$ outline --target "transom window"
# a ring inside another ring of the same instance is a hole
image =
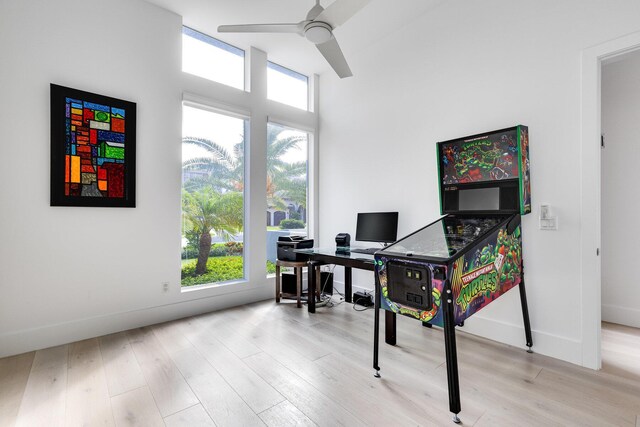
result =
[[[308,110],[308,77],[304,75],[269,61],[267,64],[267,77],[268,99],[283,103],[304,110]]]
[[[182,71],[243,90],[245,86],[244,69],[245,51],[188,27],[183,27],[182,35],[183,55]]]

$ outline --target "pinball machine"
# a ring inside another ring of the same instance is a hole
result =
[[[378,359],[380,308],[421,321],[424,326],[443,327],[444,335],[450,411],[454,422],[460,423],[458,415],[461,409],[455,331],[468,318],[514,287],[518,286],[523,313],[526,344],[530,353],[533,345],[527,305],[522,258],[521,216],[531,212],[528,135],[527,126],[519,126],[437,143],[437,152],[441,218],[380,250],[375,255],[376,275],[374,349],[373,365],[376,377],[380,377]]]

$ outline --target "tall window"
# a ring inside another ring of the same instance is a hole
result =
[[[279,65],[272,62],[268,62],[267,71],[268,99],[280,102],[304,110],[308,110],[308,77],[304,75]]]
[[[247,120],[213,112],[190,105],[183,105],[182,171],[182,232],[183,236],[182,269],[182,286],[188,286],[244,279],[244,169],[245,137],[248,124]]]
[[[308,193],[308,133],[274,124],[269,122],[267,129],[267,262],[276,262],[276,241],[279,236],[298,235],[308,235],[307,219]]]
[[[315,230],[313,210],[317,209],[309,190],[309,155],[312,134],[299,129],[314,131],[317,121],[317,99],[310,108],[310,88],[317,84],[315,77],[309,77],[269,61],[265,52],[251,48],[251,54],[246,56],[243,50],[187,27],[182,27],[183,71],[203,78],[184,76],[182,194],[182,291],[197,289],[208,295],[226,294],[253,280],[262,285],[261,275],[275,273],[277,237],[283,235],[312,235]],[[265,114],[288,126],[259,120],[251,121],[252,113],[264,118]],[[245,90],[245,80],[254,88],[267,82],[267,92]],[[264,220],[266,214],[266,228],[245,227],[245,223]],[[260,248],[267,237],[267,266],[261,263],[265,254]],[[248,210],[249,206],[263,205],[266,197],[266,211]],[[261,182],[259,186],[250,186],[251,176]],[[204,286],[207,284],[223,284],[231,286]],[[225,89],[220,83],[240,90]],[[249,127],[252,134],[264,137],[250,138]],[[266,178],[266,187],[261,183]]]
[[[198,76],[244,90],[244,69],[245,51],[187,27],[183,27],[182,43],[183,47],[183,71]]]

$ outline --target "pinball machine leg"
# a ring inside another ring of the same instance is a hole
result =
[[[380,311],[381,298],[380,294],[381,292],[378,279],[377,274],[374,273],[375,278],[375,282],[374,311],[374,344],[373,363],[373,367],[375,370],[374,377],[379,378],[381,377],[379,373],[380,368],[378,364],[379,348],[379,333]]]
[[[533,344],[532,337],[529,315],[528,308],[524,278],[524,271],[519,285],[519,289],[522,308],[524,324],[526,338],[527,352],[529,353],[533,353],[531,348]]]
[[[446,356],[446,362],[449,397],[449,406],[452,413],[452,421],[457,424],[461,422],[457,415],[461,410],[457,355],[456,341],[455,334],[455,324],[453,302],[450,287],[447,281],[445,287],[447,294],[446,302],[444,305],[444,332]]]

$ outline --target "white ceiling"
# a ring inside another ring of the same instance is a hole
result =
[[[315,0],[146,0],[183,16],[183,24],[244,49],[254,46],[268,53],[269,60],[307,74],[320,73],[331,70],[315,47],[303,38],[294,34],[245,34],[217,33],[217,26],[223,24],[276,23],[296,23],[304,19],[308,11],[315,4]],[[341,27],[337,28],[334,33],[348,61],[350,57],[390,33],[408,24],[414,19],[439,5],[445,0],[373,0],[367,6]],[[321,0],[321,5],[327,7],[333,0]],[[352,68],[353,73],[357,76],[357,69]]]

